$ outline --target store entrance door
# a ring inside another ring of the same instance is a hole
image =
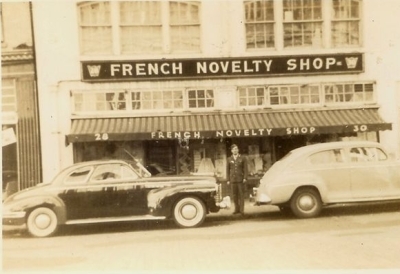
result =
[[[283,137],[276,137],[275,139],[275,143],[276,161],[280,160],[282,158],[290,151],[296,148],[303,146],[305,146],[307,141],[306,136],[293,136],[285,137],[287,136]]]
[[[15,130],[15,126],[2,125],[2,130],[2,190],[2,196],[3,200],[7,197],[14,193],[18,191],[18,172],[17,149],[17,142]]]

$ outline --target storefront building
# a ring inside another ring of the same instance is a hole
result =
[[[151,170],[173,174],[214,174],[223,182],[226,178],[226,159],[230,155],[229,146],[233,143],[238,144],[241,152],[249,158],[249,170],[254,181],[291,149],[313,143],[353,139],[372,140],[390,144],[394,154],[399,153],[398,131],[399,115],[395,89],[398,78],[385,74],[380,63],[388,62],[388,52],[374,51],[376,46],[369,39],[371,31],[379,32],[379,27],[365,19],[375,12],[371,1],[330,0],[284,1],[265,0],[259,1],[166,1],[35,3],[34,9],[37,38],[41,43],[42,60],[38,57],[38,73],[40,90],[47,90],[41,114],[48,128],[41,138],[48,148],[42,152],[47,160],[58,156],[59,162],[50,161],[45,177],[53,175],[56,170],[74,162],[111,158],[138,159]],[[64,23],[48,25],[38,19],[45,15]],[[385,39],[382,44],[394,51]],[[399,37],[391,43],[398,46]]]
[[[33,53],[29,3],[20,2],[18,3],[1,3],[2,47],[2,78],[1,82],[2,86],[1,92],[2,98],[2,171],[3,199],[8,195],[22,189],[35,185],[41,181],[41,162],[38,109],[37,96],[35,84],[34,55]],[[17,19],[14,14],[20,14]],[[23,35],[17,32],[23,30]]]

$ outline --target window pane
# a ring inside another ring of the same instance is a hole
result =
[[[135,26],[133,27],[121,27],[121,50],[123,54],[132,53],[155,52],[162,52],[162,30],[161,26]]]

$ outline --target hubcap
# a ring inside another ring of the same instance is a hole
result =
[[[48,215],[44,214],[39,214],[35,219],[35,224],[38,228],[43,229],[47,228],[50,224],[51,223],[51,219]]]
[[[195,218],[195,217],[197,213],[197,209],[194,205],[188,204],[189,205],[184,205],[181,210],[182,217],[186,219],[191,219]]]
[[[302,196],[299,200],[298,202],[299,206],[302,210],[307,211],[311,210],[315,206],[315,202],[313,198],[309,196]]]

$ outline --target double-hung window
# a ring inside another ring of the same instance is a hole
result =
[[[322,15],[321,0],[283,0],[283,17],[284,47],[298,47],[321,46],[322,40]]]
[[[244,13],[244,22],[246,46],[247,50],[276,48],[277,50],[281,50],[297,48],[325,48],[356,47],[361,45],[361,28],[362,0],[255,0],[251,1],[244,1],[243,7]]]
[[[271,48],[275,47],[275,35],[274,28],[275,24],[274,19],[274,9],[273,0],[260,0],[258,1],[245,1],[245,19],[246,39],[247,47],[248,49],[259,48]]]
[[[120,24],[121,53],[124,54],[148,52],[161,53],[162,51],[162,33],[161,2],[149,1],[134,1],[130,2],[120,2],[119,8]]]
[[[332,0],[333,5],[332,32],[332,43],[333,47],[338,47],[352,45],[360,45],[360,0]]]
[[[183,52],[200,52],[201,40],[200,25],[200,3],[196,1],[112,1],[108,2],[86,2],[79,4],[79,22],[80,32],[81,54],[86,55],[120,55],[143,54],[157,54]]]

